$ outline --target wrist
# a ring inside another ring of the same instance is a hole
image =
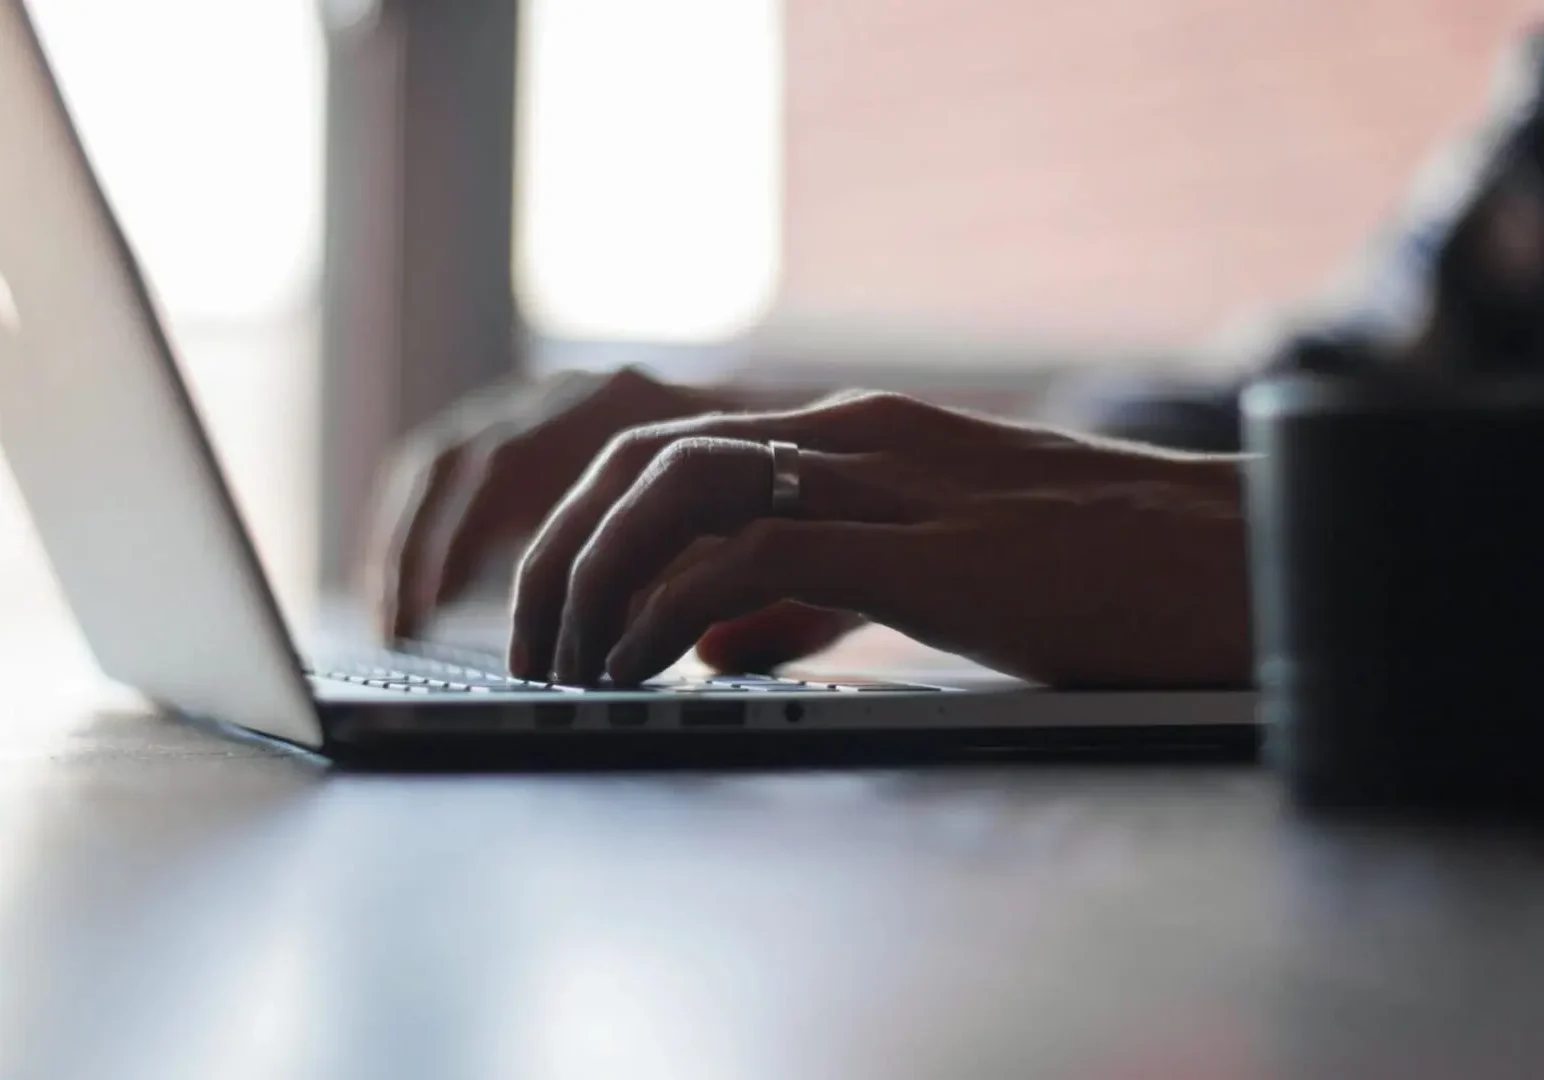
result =
[[[1237,509],[1241,514],[1244,500],[1244,483],[1243,466],[1245,458],[1238,456],[1209,456],[1186,459],[1176,462],[1179,481],[1183,486],[1219,503]]]
[[[1075,480],[1079,478],[1105,483],[1150,485],[1171,490],[1178,496],[1195,498],[1212,505],[1241,508],[1243,504],[1243,457],[1235,455],[1209,455],[1173,452],[1144,445],[1080,437],[1069,477]]]

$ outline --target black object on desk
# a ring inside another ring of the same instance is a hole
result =
[[[1257,660],[1269,757],[1281,768],[1295,797],[1308,804],[1537,806],[1544,803],[1544,382],[1377,371],[1357,375],[1287,374],[1255,384],[1244,395],[1249,507]]]

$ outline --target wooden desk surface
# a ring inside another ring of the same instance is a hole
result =
[[[1544,860],[1536,840],[1504,831],[1310,823],[1282,807],[1270,777],[1252,768],[1022,768],[791,775],[413,778],[332,775],[314,763],[215,738],[101,697],[69,640],[49,644],[59,678],[13,685],[34,636],[0,635],[9,687],[0,701],[0,1069],[3,1080],[416,1077],[624,1078],[628,1080],[997,1078],[1537,1077],[1544,1066]]]

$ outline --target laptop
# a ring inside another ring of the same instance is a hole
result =
[[[800,678],[758,675],[664,678],[633,690],[553,686],[512,679],[495,656],[431,644],[363,649],[345,656],[305,655],[285,623],[219,468],[136,260],[101,190],[21,0],[0,0],[0,442],[66,598],[103,671],[172,712],[307,748],[341,760],[603,763],[672,760],[864,758],[960,751],[1254,747],[1254,695],[1237,691],[1057,693],[1010,680]]]

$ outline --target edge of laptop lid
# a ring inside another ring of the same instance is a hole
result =
[[[323,742],[317,712],[285,625],[190,399],[138,265],[95,177],[30,16],[20,0],[0,0],[0,441],[65,596],[103,671],[158,702],[309,746]]]

